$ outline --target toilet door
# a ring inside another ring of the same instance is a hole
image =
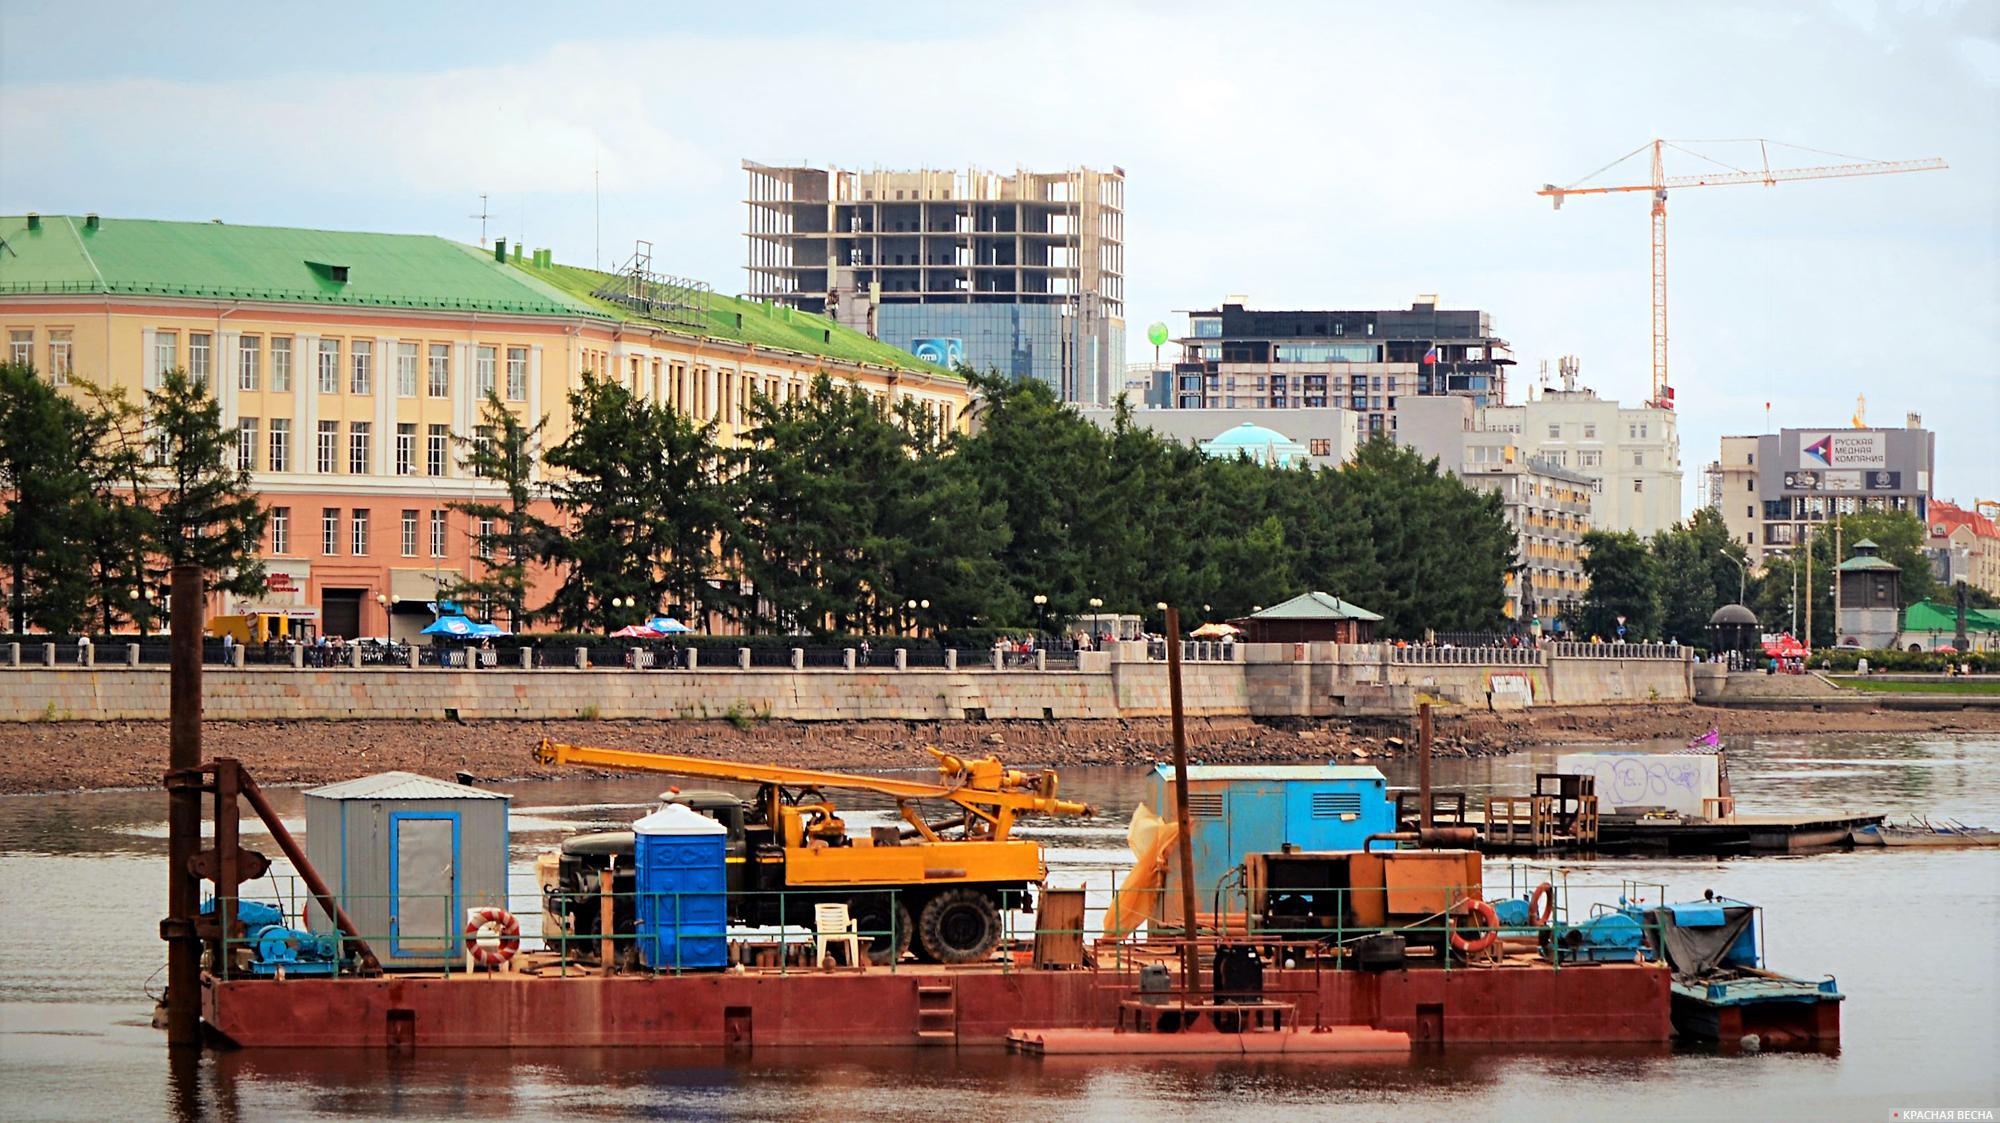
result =
[[[392,957],[441,957],[451,950],[459,931],[459,815],[454,812],[392,812],[389,819],[391,856],[390,871],[391,916],[390,949]]]

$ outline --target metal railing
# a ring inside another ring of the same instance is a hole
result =
[[[1636,659],[1682,661],[1692,658],[1693,649],[1679,644],[1644,643],[1596,643],[1569,641],[1558,641],[1553,644],[1554,655],[1565,658]]]
[[[1461,971],[1507,952],[1536,955],[1558,970],[1576,961],[1568,938],[1596,916],[1629,902],[1643,909],[1666,902],[1665,885],[1624,879],[1616,883],[1572,883],[1569,869],[1508,863],[1503,877],[1480,885],[1399,886],[1397,894],[1427,896],[1418,913],[1390,913],[1387,888],[1289,886],[1253,891],[1238,878],[1204,893],[1193,939],[1175,925],[1143,920],[1144,932],[1109,933],[1106,922],[1137,892],[1139,915],[1153,918],[1178,901],[1178,888],[1119,889],[1122,867],[1065,868],[1042,890],[1082,891],[1087,902],[1080,923],[1052,926],[1026,914],[1028,894],[1000,892],[1001,937],[987,963],[1009,972],[1032,967],[1042,941],[1061,938],[1082,949],[1088,965],[1115,978],[1134,977],[1144,965],[1173,961],[1191,942],[1208,958],[1223,944],[1260,948],[1269,966],[1318,972],[1368,969],[1356,956],[1362,942],[1381,935],[1401,936],[1416,966]],[[545,977],[613,973],[686,974],[742,969],[783,974],[818,970],[812,906],[844,898],[823,888],[741,892],[548,892],[513,915],[521,928],[518,956],[535,955],[534,972]],[[431,902],[450,924],[419,933],[398,929],[358,931],[389,970],[454,975],[468,970],[466,910],[511,904],[461,895],[341,895],[341,905],[358,920]],[[840,966],[888,973],[933,968],[896,955],[875,963],[870,946],[907,948],[916,943],[914,898],[935,892],[886,887],[850,889],[846,898],[874,898],[874,905],[850,908],[863,963]],[[295,876],[275,873],[245,886],[239,901],[276,906],[283,916],[280,929],[307,930],[331,943],[339,972],[352,970],[346,941],[321,914]],[[219,940],[223,954],[209,964],[217,978],[275,978],[328,972],[322,967],[259,963],[259,946],[275,934],[255,925]],[[1486,927],[1470,919],[1471,901],[1529,900],[1544,883],[1551,888],[1548,920]],[[728,922],[666,932],[638,929],[639,905],[681,916],[684,905],[720,901]],[[723,961],[693,964],[681,953],[686,939],[721,940]],[[1659,932],[1649,916],[1641,921],[1649,960],[1658,960]],[[1312,914],[1279,912],[1273,897],[1285,908],[1309,901]],[[1455,937],[1488,946],[1470,953],[1456,948]],[[1379,924],[1356,921],[1363,914],[1385,918]]]
[[[1412,665],[1474,665],[1539,666],[1545,662],[1545,652],[1531,646],[1476,646],[1472,647],[1414,645],[1387,647],[1390,663]]]

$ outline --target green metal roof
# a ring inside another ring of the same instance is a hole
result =
[[[150,295],[350,306],[479,311],[604,318],[600,311],[473,248],[438,237],[202,223],[103,218],[93,230],[82,216],[48,215],[31,231],[24,215],[0,217],[0,233],[13,253],[0,251],[0,294],[47,293]]]
[[[703,335],[853,362],[954,377],[949,369],[924,362],[906,351],[835,323],[831,319],[786,307],[710,293],[706,296],[708,315]],[[590,295],[613,277],[601,271],[557,264],[542,268],[525,259],[511,267],[590,306],[597,314],[626,321],[642,323],[664,332],[694,335],[685,325],[650,321],[624,305]]]
[[[1338,620],[1381,621],[1381,616],[1337,597],[1321,592],[1308,592],[1252,614],[1248,619],[1267,620]]]
[[[1900,572],[1900,568],[1887,560],[1875,555],[1857,555],[1840,564],[1837,568],[1841,572],[1858,572],[1867,571]]]
[[[643,323],[658,330],[696,337],[724,339],[856,363],[949,376],[950,372],[917,359],[907,352],[817,316],[719,295],[710,295],[707,323],[701,330],[646,320],[629,308],[590,296],[610,275],[567,266],[536,267],[526,261],[498,262],[490,252],[439,237],[102,217],[93,229],[84,216],[44,215],[30,231],[26,215],[0,216],[0,294],[112,294],[451,311],[480,311]]]
[[[1907,632],[1956,632],[1956,606],[1926,600],[1913,603],[1904,613],[1903,630]],[[1967,608],[1966,625],[1968,632],[2000,632],[2000,611]]]

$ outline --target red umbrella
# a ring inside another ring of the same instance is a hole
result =
[[[610,634],[610,638],[661,638],[662,634],[644,625],[629,625]]]
[[[1808,650],[1798,639],[1786,633],[1765,640],[1762,645],[1765,654],[1779,658],[1803,657],[1809,654]]]

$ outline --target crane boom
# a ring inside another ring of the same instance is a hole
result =
[[[1613,162],[1617,164],[1651,148],[1651,177],[1644,183],[1562,187],[1547,183],[1535,194],[1550,198],[1558,211],[1566,197],[1573,195],[1602,195],[1642,192],[1651,193],[1651,291],[1652,395],[1647,405],[1669,409],[1676,407],[1668,372],[1667,291],[1666,280],[1666,200],[1669,189],[1754,184],[1772,186],[1780,182],[1888,174],[1947,169],[1946,161],[1937,158],[1897,161],[1869,161],[1775,169],[1768,166],[1769,140],[1756,140],[1765,160],[1762,169],[1737,169],[1693,175],[1664,175],[1664,149],[1671,147],[1688,152],[1680,143],[1656,139]]]
[[[795,787],[873,792],[899,800],[936,800],[956,803],[970,810],[1000,810],[1011,815],[1025,813],[1081,816],[1095,813],[1088,804],[1056,798],[1057,778],[1054,772],[1027,773],[1006,769],[991,757],[970,763],[935,749],[926,749],[939,760],[943,782],[936,783],[633,750],[576,745],[543,739],[534,755],[539,763],[665,773],[711,779]]]

